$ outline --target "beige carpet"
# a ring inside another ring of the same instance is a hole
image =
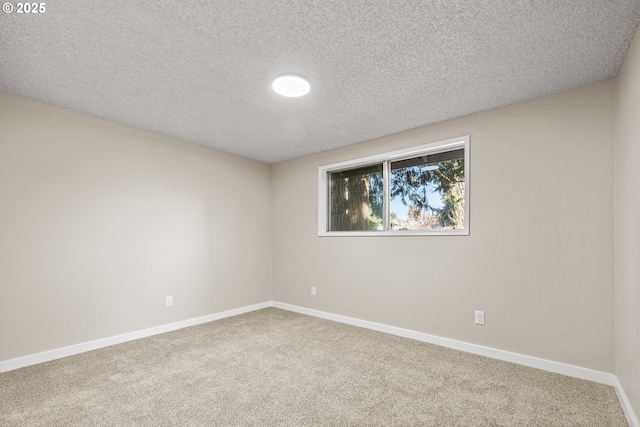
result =
[[[0,426],[421,426],[627,426],[625,419],[612,387],[473,355],[390,335],[276,309],[271,308],[0,374]]]

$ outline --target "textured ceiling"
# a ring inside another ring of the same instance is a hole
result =
[[[226,0],[182,2],[114,0],[107,1],[67,0],[47,3],[45,14],[0,14],[0,91],[17,95],[271,163],[366,140],[508,104],[526,100],[615,77],[640,17],[640,0],[489,0],[473,1],[451,0],[400,1],[344,0]],[[282,98],[272,92],[269,82],[285,71],[306,75],[313,86],[306,98]]]

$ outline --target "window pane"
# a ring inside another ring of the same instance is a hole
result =
[[[397,230],[457,229],[464,228],[465,191],[464,184],[465,180],[464,171],[464,149],[450,151],[392,162],[390,166],[390,229]]]
[[[330,198],[329,217],[329,231],[383,230],[384,194],[383,164],[369,166],[337,172],[329,173]]]

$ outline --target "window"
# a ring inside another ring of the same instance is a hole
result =
[[[469,185],[468,181],[469,159],[469,136],[435,143],[325,166],[319,167],[319,215],[318,234],[322,236],[401,235],[469,235]]]

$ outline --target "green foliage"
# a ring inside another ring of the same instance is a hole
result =
[[[444,194],[442,199],[444,203],[443,207],[438,210],[438,223],[443,227],[457,228],[464,225],[464,193],[461,185],[457,185],[449,187],[449,192]]]
[[[414,217],[431,212],[437,216],[437,221],[440,226],[448,228],[458,228],[464,226],[464,159],[457,159],[438,163],[438,169],[431,170],[425,165],[408,167],[391,174],[391,187],[390,191],[392,199],[398,197],[404,205],[410,207],[410,211]],[[427,196],[427,189],[430,184],[434,186],[441,195],[443,203],[442,208],[436,208],[430,205]]]
[[[435,179],[434,183],[438,186],[439,190],[443,196],[454,191],[453,188],[457,185],[464,182],[464,162],[463,158],[458,160],[453,160],[442,162],[438,164],[439,168],[435,172]]]
[[[426,211],[430,209],[427,197],[427,184],[435,180],[435,174],[431,171],[423,170],[425,167],[415,166],[403,169],[399,172],[392,173],[390,179],[391,186],[390,191],[391,199],[399,197],[402,202],[405,206],[415,206],[421,211]]]
[[[375,225],[374,230],[382,223],[382,219],[384,215],[384,184],[383,173],[373,174],[369,175],[369,205],[372,217],[376,217],[381,221]]]
[[[383,218],[379,216],[372,214],[369,219],[369,230],[381,230],[383,226]]]

